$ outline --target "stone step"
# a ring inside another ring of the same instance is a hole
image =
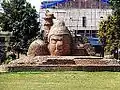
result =
[[[62,65],[71,64],[71,65],[74,64],[72,65],[76,64],[74,60],[75,59],[63,59],[57,58],[59,59],[53,58],[49,58],[45,61],[47,62],[43,62],[44,65],[51,65],[49,64],[55,65],[60,64]]]
[[[33,66],[35,65],[27,66],[7,66],[8,73],[9,72],[19,72],[23,71],[21,72],[26,71],[120,71],[120,64],[118,65],[45,65]]]
[[[74,59],[67,58],[69,59],[65,58],[66,59],[62,58],[47,58],[47,60],[41,64],[46,65],[82,65],[95,64],[102,64],[100,65],[104,64],[102,65],[106,64],[106,65],[112,62],[110,61],[112,60],[106,60],[98,59],[94,59],[90,58],[92,59],[89,58],[87,59],[88,58],[84,59],[77,58],[79,59],[72,58]],[[114,64],[114,63],[113,62],[113,64]]]
[[[76,59],[74,60],[77,65],[88,65],[93,64],[102,65],[106,65],[110,63],[111,61],[112,60],[107,60],[95,59]]]

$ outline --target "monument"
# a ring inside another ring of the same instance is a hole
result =
[[[32,42],[29,47],[28,52],[26,57],[23,57],[17,60],[10,62],[8,67],[9,69],[14,71],[15,69],[16,71],[23,70],[28,70],[35,69],[42,70],[57,69],[55,68],[60,69],[62,66],[65,70],[66,68],[69,70],[73,69],[77,70],[79,69],[78,67],[82,68],[82,66],[87,65],[98,65],[96,66],[103,65],[107,65],[111,63],[111,60],[104,60],[100,57],[93,57],[94,53],[95,54],[94,50],[90,44],[86,43],[83,42],[85,41],[74,41],[74,40],[70,32],[63,21],[59,20],[55,20],[57,21],[53,23],[53,19],[55,19],[54,14],[48,12],[45,14],[44,21],[45,19],[44,30],[44,36],[45,36],[44,40],[42,40],[38,39]]]
[[[27,53],[27,57],[23,58],[24,59],[20,59],[17,61],[13,61],[16,63],[22,63],[20,62],[25,63],[28,61],[29,63],[32,62],[37,63],[34,60],[36,59],[37,60],[41,63],[43,62],[41,61],[46,61],[47,63],[48,58],[52,58],[51,61],[52,62],[54,63],[55,62],[54,60],[59,57],[58,62],[62,64],[63,61],[64,63],[66,59],[66,65],[69,60],[73,60],[74,59],[73,57],[82,56],[89,56],[94,55],[89,52],[92,52],[93,54],[94,50],[90,45],[90,44],[83,43],[83,41],[77,41],[77,43],[76,44],[70,32],[66,26],[64,21],[58,20],[56,20],[53,24],[53,19],[55,19],[54,14],[50,13],[51,12],[47,12],[46,11],[45,16],[43,19],[45,20],[44,27],[44,40],[36,39],[38,40],[33,41],[30,45]],[[86,49],[91,48],[93,49],[88,50]],[[71,58],[68,56],[73,56],[72,58]],[[37,58],[35,57],[39,57],[39,59]],[[62,57],[59,56],[64,56]],[[62,61],[59,60],[61,59]],[[34,57],[35,59],[33,59]],[[44,57],[44,60],[43,59]]]
[[[56,20],[56,23],[55,21],[53,25],[53,19],[55,19],[54,14],[53,14],[49,12],[48,11],[45,15],[44,20],[45,20],[44,27],[44,40],[36,40],[32,43],[31,44],[28,50],[28,56],[40,56],[44,55],[57,56],[74,56],[72,55],[79,56],[86,56],[95,55],[90,53],[90,52],[94,53],[94,50],[90,45],[91,44],[87,45],[89,44],[84,44],[82,40],[82,42],[78,41],[76,42],[78,43],[75,43],[70,32],[66,26],[65,25],[64,21],[58,20]],[[88,48],[92,48],[91,50],[88,50]]]

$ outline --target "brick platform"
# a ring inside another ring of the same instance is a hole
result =
[[[25,61],[23,60],[17,60],[13,63],[6,65],[5,66],[6,69],[11,72],[26,71],[120,71],[120,66],[119,62],[115,61],[117,60],[109,59],[103,59],[99,57],[83,56],[61,56],[57,57],[45,56],[39,56],[35,58],[29,60],[29,59]]]
[[[6,67],[8,68],[8,71],[13,72],[29,71],[118,71],[116,72],[120,71],[120,65],[40,65],[38,66],[10,66]]]

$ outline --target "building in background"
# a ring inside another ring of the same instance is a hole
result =
[[[80,35],[94,38],[98,37],[97,36],[97,32],[99,28],[99,23],[102,19],[106,19],[108,15],[109,15],[113,12],[112,11],[109,7],[108,0],[45,0],[41,3],[40,16],[41,17],[40,20],[42,22],[44,22],[42,18],[43,17],[45,12],[47,11],[45,10],[49,10],[49,11],[54,13],[55,17],[58,19],[64,20],[66,24],[71,32],[73,36],[82,36]]]
[[[3,12],[3,8],[2,8],[1,4],[3,0],[0,0],[0,12]]]
[[[40,17],[40,22],[44,23],[44,22],[43,18],[46,11],[47,10],[48,10],[54,14],[57,19],[64,20],[66,25],[69,29],[74,38],[76,38],[76,39],[80,37],[86,36],[91,45],[95,48],[96,53],[99,53],[102,57],[103,55],[104,49],[102,45],[103,44],[99,42],[99,38],[97,37],[97,33],[99,29],[99,24],[103,19],[107,19],[108,16],[112,14],[112,10],[110,8],[109,4],[109,0],[43,0],[42,4],[41,2]]]

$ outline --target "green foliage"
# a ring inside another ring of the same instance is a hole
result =
[[[88,39],[85,35],[83,38],[83,42],[85,43],[89,43]]]
[[[119,14],[120,16],[120,0],[109,0],[110,2],[111,7],[113,10],[113,14],[118,15]]]
[[[38,16],[38,15],[34,7],[32,7],[30,3],[26,2],[26,0],[3,0],[2,6],[4,10],[4,12],[0,17],[0,27],[1,27],[3,31],[8,31],[13,33],[13,38],[14,36],[13,43],[10,43],[12,47],[14,47],[15,50],[21,49],[22,50],[28,48],[28,45],[32,39],[36,37],[38,35],[39,27],[39,22],[37,22]]]
[[[16,59],[16,56],[14,52],[7,52],[6,57],[5,57],[3,62],[1,63],[6,64],[7,64],[12,61]]]
[[[108,20],[104,20],[100,23],[99,28],[98,35],[100,39],[100,40],[105,46],[105,50],[109,52],[111,52],[117,49],[118,48],[120,48],[120,23],[119,22],[120,18],[119,18],[114,15],[112,16],[110,16],[106,19]]]
[[[111,52],[118,50],[116,49],[120,48],[120,0],[110,0],[110,4],[112,9],[113,9],[113,15],[109,16],[108,17],[107,19],[102,21],[99,26],[98,37],[99,35],[100,40],[103,44],[105,46],[105,50],[108,52],[113,53]]]

